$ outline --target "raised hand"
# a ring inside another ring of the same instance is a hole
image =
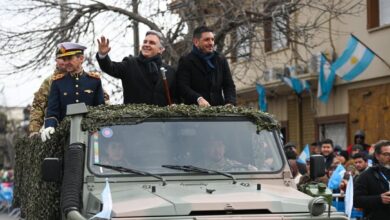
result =
[[[111,49],[111,47],[109,45],[109,39],[104,37],[105,36],[101,36],[100,40],[98,39],[97,38],[98,46],[98,52],[99,54],[104,56],[108,54]]]

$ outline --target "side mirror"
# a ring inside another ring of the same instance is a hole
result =
[[[47,182],[60,182],[62,175],[62,161],[58,158],[45,158],[42,164],[41,170],[42,176],[42,180],[43,180]]]
[[[317,177],[321,177],[325,175],[325,160],[323,156],[321,155],[313,155],[311,156],[310,157],[310,176],[311,180],[315,180]]]

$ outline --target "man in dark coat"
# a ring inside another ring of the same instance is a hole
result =
[[[363,208],[365,218],[366,217],[370,220],[376,220],[389,219],[390,213],[390,141],[379,141],[375,146],[375,156],[378,161],[378,164],[374,166],[369,168],[361,174],[356,180],[354,184],[354,206],[357,208]]]
[[[98,73],[90,72],[85,72],[83,69],[82,64],[84,60],[83,51],[87,48],[79,44],[70,42],[65,42],[58,45],[57,58],[59,59],[63,59],[65,67],[66,73],[57,74],[52,76],[52,82],[48,99],[48,105],[45,117],[44,124],[45,129],[41,133],[42,142],[50,138],[51,133],[52,135],[59,122],[61,122],[66,115],[66,108],[68,104],[80,103],[83,102],[87,105],[92,106],[96,106],[104,103],[104,97],[102,85],[100,77]]]
[[[152,104],[162,106],[168,105],[168,99],[163,80],[162,72],[166,70],[166,78],[168,84],[170,97],[172,100],[175,96],[175,70],[166,64],[163,64],[161,56],[164,50],[162,35],[160,32],[151,30],[147,32],[138,57],[126,57],[120,62],[114,62],[110,60],[108,54],[111,49],[109,45],[109,40],[102,36],[98,42],[99,49],[96,55],[97,60],[101,69],[111,76],[121,79],[123,88],[124,104],[133,103],[137,103]],[[165,70],[161,70],[163,67]]]
[[[177,73],[178,87],[180,95],[184,100],[184,104],[196,104],[200,106],[210,106],[231,104],[236,105],[236,92],[235,87],[227,60],[221,55],[214,50],[214,35],[211,29],[204,26],[202,26],[195,29],[193,33],[193,48],[191,52],[179,60]]]

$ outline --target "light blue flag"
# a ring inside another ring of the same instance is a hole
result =
[[[331,67],[335,72],[339,76],[344,80],[348,81],[352,80],[361,74],[369,65],[374,57],[374,54],[371,50],[361,43],[360,43],[358,39],[351,34],[348,44],[346,48],[340,57],[333,63]]]
[[[328,182],[328,188],[333,189],[331,190],[338,189],[341,182],[343,178],[346,171],[344,167],[340,164],[339,164],[335,170],[333,172]]]
[[[309,145],[307,144],[304,148],[300,155],[299,156],[297,160],[297,162],[302,164],[306,164],[306,161],[309,157],[310,159],[310,154]]]
[[[112,205],[112,200],[110,188],[109,183],[107,177],[106,180],[106,185],[101,194],[103,206],[102,211],[98,213],[94,216],[90,218],[90,220],[95,218],[104,219],[111,219]]]
[[[310,86],[307,80],[304,80],[293,77],[282,77],[282,81],[294,90],[297,94],[301,94],[304,90],[306,90],[310,91]]]
[[[259,105],[259,109],[264,112],[267,111],[267,105],[265,89],[262,85],[258,84],[256,84],[256,89],[258,93],[258,99]]]
[[[321,102],[326,103],[328,102],[329,96],[331,92],[335,78],[336,74],[330,66],[330,64],[327,60],[325,56],[321,53],[320,63],[320,67],[318,85],[318,91],[317,96]]]
[[[348,183],[346,188],[345,197],[345,201],[344,199],[345,205],[345,212],[349,219],[350,219],[352,213],[353,205],[353,191],[354,193],[353,184],[353,179],[352,175],[350,175]]]

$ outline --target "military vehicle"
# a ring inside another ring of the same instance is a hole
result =
[[[48,143],[34,142],[44,147],[53,146],[61,140],[65,142],[63,157],[54,157],[43,154],[46,158],[41,162],[43,183],[38,184],[26,192],[19,192],[19,197],[24,197],[33,190],[39,190],[41,198],[33,204],[24,205],[21,198],[21,207],[26,207],[25,216],[29,219],[53,218],[53,208],[37,214],[32,214],[40,207],[28,208],[38,203],[43,210],[42,203],[50,201],[50,205],[59,206],[57,218],[72,220],[89,219],[104,210],[110,212],[110,219],[126,220],[145,219],[219,220],[224,219],[347,219],[343,213],[336,212],[334,208],[328,209],[326,201],[321,197],[311,197],[297,190],[286,159],[283,153],[278,124],[269,114],[239,107],[218,107],[202,108],[182,105],[163,107],[140,105],[96,107],[88,109],[82,104],[68,105],[67,113],[68,117],[61,125],[54,136]],[[110,194],[101,194],[108,186],[110,190]],[[58,189],[60,192],[48,194],[49,190]],[[55,155],[56,150],[50,153]]]

